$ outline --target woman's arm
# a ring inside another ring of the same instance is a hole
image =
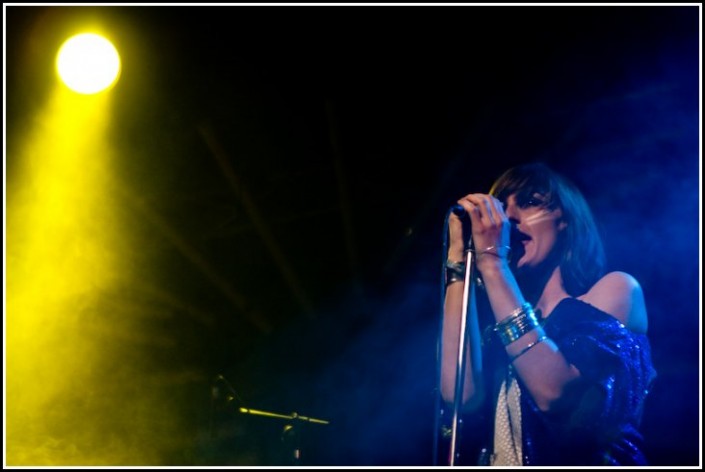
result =
[[[462,309],[465,283],[463,279],[446,285],[442,330],[441,369],[441,394],[444,401],[451,403],[455,402],[456,381],[461,331]],[[469,292],[470,303],[466,320],[468,332],[467,347],[465,359],[465,372],[462,390],[463,394],[462,404],[465,411],[471,411],[480,404],[484,397],[484,389],[481,382],[482,376],[481,343],[479,325],[474,292]],[[448,261],[466,263],[465,240],[469,235],[463,235],[463,224],[455,214],[450,214],[448,219],[449,231],[449,248],[447,256]]]
[[[461,329],[462,304],[465,282],[456,282],[447,286],[444,307],[442,334],[441,391],[442,397],[446,402],[451,403],[455,401],[455,393]],[[468,332],[467,347],[465,359],[465,373],[464,377],[462,403],[464,411],[470,411],[480,405],[484,398],[484,388],[482,384],[482,372],[481,343],[477,310],[474,301],[474,293],[470,293],[471,302],[466,320]]]

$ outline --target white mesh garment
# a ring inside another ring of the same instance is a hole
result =
[[[513,374],[513,370],[510,368],[507,378],[501,385],[497,403],[495,418],[494,451],[492,458],[491,465],[496,466],[522,466],[522,443],[521,424],[520,391],[518,383]]]

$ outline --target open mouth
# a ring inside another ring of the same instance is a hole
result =
[[[524,233],[513,227],[512,230],[511,237],[512,245],[522,245],[531,240],[532,238],[528,235]]]
[[[531,241],[531,237],[528,235],[520,231],[514,226],[512,229],[510,240],[511,242],[512,258],[516,261],[520,259],[524,255],[525,251],[525,247],[528,242]]]

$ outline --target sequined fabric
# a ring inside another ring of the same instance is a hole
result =
[[[555,342],[568,361],[580,370],[582,379],[570,388],[557,412],[550,414],[540,412],[519,380],[521,411],[522,465],[537,466],[549,465],[564,466],[616,465],[631,466],[648,465],[642,450],[642,439],[639,429],[648,392],[656,375],[652,364],[648,337],[631,332],[613,317],[577,299],[570,298],[562,300],[545,322],[544,329],[549,337]],[[507,358],[498,357],[494,378],[496,393],[504,380],[507,367]],[[488,443],[495,438],[494,433],[488,439]]]

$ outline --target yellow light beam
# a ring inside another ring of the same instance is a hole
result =
[[[163,380],[167,374],[151,372],[150,354],[174,350],[173,332],[153,328],[145,318],[145,308],[125,296],[125,281],[139,282],[131,255],[140,248],[133,248],[132,230],[125,222],[115,194],[114,150],[110,141],[112,93],[78,94],[58,82],[47,103],[34,119],[31,128],[7,137],[20,145],[12,146],[14,171],[6,190],[5,418],[5,459],[8,466],[81,466],[162,465],[171,450],[183,449],[184,434],[178,436],[180,417],[173,401],[164,392]]]
[[[103,193],[109,179],[111,152],[104,138],[109,118],[109,95],[82,96],[59,86],[44,111],[37,116],[34,129],[23,139],[24,144],[15,159],[22,165],[7,188],[6,267],[6,402],[7,462],[13,465],[63,465],[77,445],[63,434],[61,410],[78,412],[75,406],[78,385],[89,385],[91,371],[104,360],[100,347],[91,336],[93,323],[107,322],[99,317],[110,318],[110,313],[95,314],[94,310],[102,294],[110,290],[121,269],[121,260],[117,253],[120,237],[110,210],[109,197]]]

